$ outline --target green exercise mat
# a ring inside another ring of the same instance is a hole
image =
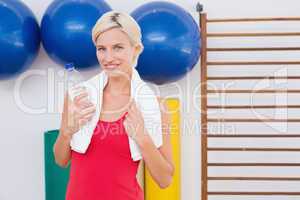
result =
[[[59,132],[58,130],[51,130],[53,131],[49,131],[45,132],[44,137],[44,151],[45,173],[45,184],[46,196],[46,200],[64,200],[65,198],[66,189],[69,177],[69,168],[71,167],[66,168],[62,168],[58,166],[55,162],[53,151],[53,146],[55,142]]]

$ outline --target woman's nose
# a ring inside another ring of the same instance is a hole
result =
[[[107,51],[104,56],[104,61],[109,62],[113,61],[114,60],[114,56],[112,52],[111,51]]]

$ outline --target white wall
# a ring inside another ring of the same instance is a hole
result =
[[[0,144],[0,156],[1,160],[0,169],[0,200],[16,200],[20,199],[29,200],[44,200],[43,131],[58,128],[60,119],[57,108],[50,110],[43,114],[34,115],[24,113],[17,104],[14,98],[14,88],[16,84],[16,79],[9,80],[0,82],[0,95],[2,99],[0,105],[2,124],[2,130]],[[189,128],[182,128],[182,200],[200,200],[200,163],[201,159],[200,150],[200,138],[199,127],[200,113],[193,105],[199,105],[199,101],[193,102],[192,96],[195,89],[199,82],[200,69],[198,64],[190,74],[184,79],[177,82],[185,93],[182,96],[182,125],[191,124]],[[278,1],[272,0],[254,0],[250,1],[228,0],[224,1],[214,0],[203,0],[202,3],[209,17],[243,17],[270,16],[299,16],[300,3],[295,0]],[[54,97],[46,95],[49,86],[56,88],[60,81],[57,73],[61,68],[49,59],[42,48],[39,56],[30,69],[33,70],[51,70],[55,72],[55,80],[51,81],[47,85],[47,76],[39,76],[30,78],[23,83],[21,89],[21,98],[26,105],[36,108],[44,107],[54,102],[57,106],[57,93]],[[112,8],[129,12],[135,9],[137,6],[149,1],[141,0],[120,1],[116,0],[107,0]],[[34,0],[23,0],[33,11],[40,22],[44,12],[51,0],[38,1]],[[191,0],[175,0],[169,2],[176,2],[190,12],[198,22],[198,17],[195,7],[197,1]],[[177,95],[177,90],[174,84],[170,84],[160,88],[164,96],[169,95]],[[86,78],[91,77],[98,69],[83,73]]]

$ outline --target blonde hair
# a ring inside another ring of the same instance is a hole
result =
[[[138,52],[133,61],[133,67],[136,67],[139,55],[141,54],[144,48],[143,44],[142,43],[142,37],[141,30],[137,22],[129,15],[125,13],[114,11],[109,11],[102,15],[98,20],[94,26],[92,32],[92,38],[95,46],[96,46],[96,42],[101,33],[113,28],[118,28],[122,31],[127,34],[132,45],[138,47]]]

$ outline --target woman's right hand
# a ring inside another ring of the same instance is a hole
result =
[[[80,127],[84,126],[85,124],[91,120],[95,113],[96,109],[95,105],[93,105],[93,103],[88,100],[88,92],[83,88],[79,88],[77,89],[82,90],[79,95],[75,97],[73,101],[72,101],[69,96],[67,92],[64,99],[64,104],[62,116],[61,133],[62,131],[63,137],[64,136],[71,139],[72,135],[79,131]]]

